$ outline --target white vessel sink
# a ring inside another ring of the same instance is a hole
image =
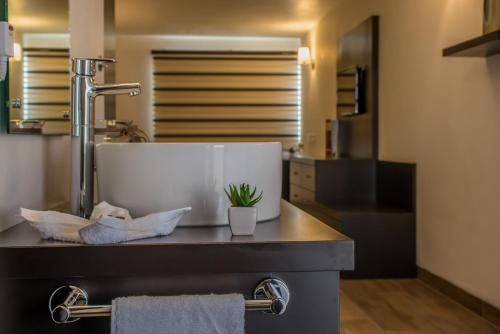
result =
[[[228,225],[227,209],[230,205],[223,190],[231,183],[238,184],[245,182],[263,191],[263,200],[257,204],[259,222],[279,217],[282,177],[281,143],[176,143],[98,144],[96,150],[97,184],[99,201],[105,201],[113,205],[128,208],[133,218],[156,212],[191,206],[193,211],[184,218],[179,225],[189,226],[198,225]]]

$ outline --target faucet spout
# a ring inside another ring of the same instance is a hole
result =
[[[75,58],[72,65],[73,73],[71,88],[71,156],[72,162],[71,167],[72,171],[71,190],[71,210],[73,214],[85,217],[89,217],[93,209],[94,203],[94,148],[95,98],[102,95],[114,95],[127,94],[134,96],[141,94],[141,85],[137,83],[113,84],[96,84],[95,79],[97,64],[104,63],[115,62],[111,59],[93,59]]]
[[[92,89],[92,94],[94,97],[102,95],[118,95],[127,94],[131,96],[138,96],[141,92],[141,85],[138,83],[126,83],[122,84],[113,84],[95,85]]]

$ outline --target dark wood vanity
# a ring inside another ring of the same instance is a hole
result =
[[[292,156],[289,162],[289,182],[291,202],[335,229],[354,239],[356,256],[355,270],[341,273],[343,278],[407,278],[416,277],[416,164],[363,159],[330,159],[301,156]]]
[[[85,318],[70,324],[55,324],[51,319],[48,308],[49,297],[56,288],[65,285],[75,285],[88,291],[90,305],[109,304],[114,297],[133,295],[176,295],[180,294],[243,293],[249,299],[255,287],[263,278],[278,277],[285,281],[290,291],[290,301],[285,313],[279,316],[256,312],[246,312],[246,333],[339,333],[339,272],[354,269],[354,242],[293,205],[283,200],[280,219],[259,223],[253,236],[232,237],[229,227],[178,228],[170,236],[106,246],[90,246],[41,240],[39,235],[25,222],[0,233],[0,308],[2,316],[0,333],[108,333],[110,318]]]
[[[337,41],[337,126],[331,129],[332,149],[335,153],[335,159],[331,154],[313,157],[294,153],[283,165],[283,172],[290,176],[283,181],[289,185],[288,200],[337,230],[347,235],[355,241],[356,262],[354,271],[341,273],[343,278],[411,278],[416,276],[416,164],[379,160],[379,28],[380,18],[373,15],[345,34]]]

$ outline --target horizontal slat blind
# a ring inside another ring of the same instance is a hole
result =
[[[48,127],[53,121],[58,129],[62,129],[69,128],[69,122],[67,116],[70,106],[70,66],[69,49],[56,49],[26,48],[23,53],[23,119],[38,120],[45,120]]]
[[[156,141],[172,142],[223,141],[281,141],[285,148],[297,144],[300,122],[300,69],[297,65],[295,52],[246,52],[190,51],[152,51],[154,70],[154,128]]]

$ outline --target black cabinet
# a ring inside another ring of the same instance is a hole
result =
[[[415,216],[413,212],[391,208],[361,207],[339,208],[333,209],[318,203],[300,204],[301,208],[330,226],[350,237],[355,241],[355,271],[341,273],[341,278],[411,278],[416,276]]]
[[[115,297],[135,295],[159,295],[239,293],[250,299],[257,284],[266,278],[277,277],[285,281],[290,291],[290,299],[285,313],[279,316],[257,312],[245,312],[246,333],[339,334],[339,271],[353,269],[353,241],[288,203],[282,200],[280,217],[274,220],[257,224],[254,236],[233,236],[229,227],[179,227],[169,236],[139,240],[113,245],[82,245],[44,240],[24,222],[0,233],[0,310],[1,314],[0,333],[26,334],[37,333],[69,334],[98,333],[110,333],[110,318],[85,318],[71,324],[55,324],[51,319],[48,307],[49,295],[61,285],[74,285],[88,291],[90,305],[109,304]]]
[[[292,163],[302,164],[313,170],[315,179],[313,193],[304,201],[305,196],[291,197],[292,202],[320,220],[355,240],[355,271],[341,273],[342,278],[407,278],[416,277],[416,230],[415,207],[415,188],[416,166],[412,164],[370,160],[358,160],[344,159],[336,160],[293,158]],[[291,174],[296,168],[292,165]]]

